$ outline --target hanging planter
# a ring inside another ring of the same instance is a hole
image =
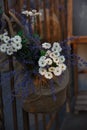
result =
[[[30,15],[30,19],[32,16],[34,20],[33,26],[33,30],[31,30],[28,19],[24,19],[24,15],[23,18],[25,21],[22,25],[15,15],[10,12],[10,14],[16,22],[22,29],[23,30],[15,33],[17,34],[14,33],[14,29],[11,22],[9,18],[4,14],[5,19],[8,21],[8,24],[10,32],[11,37],[7,35],[9,35],[8,30],[6,35],[4,37],[4,33],[0,35],[0,39],[2,43],[0,46],[0,51],[10,56],[9,64],[12,71],[14,71],[13,64],[13,56],[15,57],[18,62],[20,62],[24,69],[23,71],[27,73],[23,74],[25,73],[20,74],[20,76],[16,77],[16,83],[13,76],[12,79],[12,84],[10,84],[14,86],[13,82],[14,84],[15,82],[16,88],[20,89],[18,93],[14,95],[20,97],[20,99],[23,99],[23,109],[28,112],[50,112],[58,110],[64,103],[66,98],[66,90],[69,80],[69,74],[68,69],[65,63],[65,58],[62,53],[62,48],[60,44],[58,42],[50,43],[44,42],[46,43],[41,44],[39,38],[38,40],[38,35],[36,35],[36,30],[35,21],[36,16],[40,14],[34,10],[33,10],[29,12],[23,12],[24,14],[29,13],[26,15]],[[27,90],[27,96],[25,96],[25,90]],[[21,88],[18,87],[20,86]],[[25,88],[27,87],[28,89]],[[24,99],[23,98],[24,95]]]
[[[37,113],[44,113],[57,111],[64,103],[66,99],[66,93],[67,87],[69,80],[69,73],[67,69],[62,76],[62,80],[60,82],[60,79],[56,78],[53,82],[53,91],[52,89],[49,85],[48,83],[46,87],[46,83],[43,87],[37,89],[37,92],[30,95],[26,98],[25,99],[23,104],[23,108],[26,112]]]

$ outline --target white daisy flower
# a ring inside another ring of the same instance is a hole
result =
[[[22,41],[21,37],[17,35],[11,39],[14,43],[21,43]]]
[[[59,46],[60,47],[52,47],[52,51],[55,52],[61,52],[62,50],[63,49]]]
[[[36,13],[38,11],[34,9],[33,8],[32,13]]]
[[[12,48],[13,52],[17,52],[17,49],[13,47]]]
[[[25,11],[20,12],[23,14],[27,14],[29,12],[27,10]]]
[[[7,49],[7,55],[12,55],[13,53],[14,52],[10,49]]]
[[[54,48],[59,48],[60,46],[61,45],[57,42],[54,42],[53,45]]]
[[[59,63],[59,58],[58,57],[54,57],[53,59],[54,63]]]
[[[49,67],[48,71],[49,69],[49,72],[54,72],[55,68],[56,67]]]
[[[45,56],[49,56],[51,52],[52,51],[48,50],[47,51]]]
[[[47,58],[46,61],[47,64],[50,65],[52,64],[52,60],[49,58]]]
[[[2,44],[0,47],[0,51],[2,52],[6,52],[6,44]]]
[[[54,59],[56,56],[54,52],[51,52],[49,55],[50,58]]]
[[[42,61],[46,59],[46,56],[41,56],[39,60]]]
[[[60,57],[59,55],[59,59],[60,63],[61,63],[65,62],[65,58],[62,54]]]
[[[32,10],[33,16],[36,16],[41,15],[41,12],[36,12],[38,11],[34,9]]]
[[[52,51],[55,52],[59,51],[58,50],[58,48],[54,47],[52,47]]]
[[[6,46],[6,48],[10,48],[11,46],[11,44],[7,43]]]
[[[15,49],[20,50],[22,48],[22,44],[20,43],[15,43],[11,45],[13,46],[11,47],[17,48]]]
[[[46,77],[44,78],[51,79],[53,78],[53,74],[50,72],[46,72],[44,76]]]
[[[33,16],[33,14],[30,10],[28,13],[28,16]]]
[[[27,10],[26,11],[22,11],[22,15],[23,14],[27,16],[31,15],[30,16],[33,14],[32,13],[32,12]]]
[[[41,61],[43,60],[39,60],[38,63],[40,67],[44,67],[48,64],[47,63],[45,60]]]
[[[22,10],[22,14],[26,15],[27,16],[37,16],[42,14],[40,12],[36,12],[38,11],[33,9],[32,11],[27,11],[29,10],[23,11]]]
[[[46,42],[42,44],[42,47],[46,49],[50,49],[51,48],[51,44]]]
[[[62,69],[60,67],[56,67],[54,71],[54,75],[56,76],[60,76],[62,73]]]
[[[37,12],[36,14],[35,12],[35,16],[41,15],[40,16],[42,15],[41,12]]]
[[[60,64],[60,66],[63,72],[64,71],[65,71],[67,67],[65,64]]]
[[[54,53],[56,57],[59,57],[60,55],[61,54],[57,51],[52,52]]]
[[[39,72],[41,75],[45,75],[46,71],[47,73],[46,69],[42,68],[39,68]]]
[[[62,50],[61,46],[60,48],[59,46],[58,51],[61,52]]]
[[[59,60],[57,63],[56,61],[56,65],[59,66],[60,64]]]
[[[8,43],[10,39],[10,37],[8,36],[3,36],[3,41],[6,43]]]

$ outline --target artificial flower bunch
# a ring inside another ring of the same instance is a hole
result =
[[[34,9],[30,11],[27,10],[23,11],[22,10],[22,14],[26,15],[28,17],[29,16],[33,16],[33,17],[41,15],[41,13],[40,12],[36,12],[38,11]]]
[[[50,79],[52,79],[54,75],[55,76],[59,76],[61,75],[63,71],[65,71],[67,67],[66,66],[64,62],[65,62],[65,58],[62,54],[61,56],[62,49],[59,43],[58,42],[55,42],[54,41],[53,46],[49,43],[44,43],[42,44],[42,48],[46,49],[45,50],[45,52],[43,49],[43,54],[45,54],[41,56],[38,62],[40,68],[39,69],[39,73],[43,76],[45,76],[45,78]]]
[[[0,43],[1,43],[0,47],[0,51],[7,54],[7,55],[11,55],[15,52],[16,52],[22,48],[22,43],[21,45],[22,39],[19,35],[15,35],[14,37],[10,37],[8,36],[8,32],[6,31],[5,33],[1,34],[0,35]]]
[[[29,20],[24,17],[23,17],[25,22],[23,24],[24,28],[23,28],[24,30],[19,31],[15,36],[9,37],[8,32],[7,30],[5,33],[0,34],[0,43],[1,43],[0,47],[0,51],[7,54],[7,55],[11,55],[15,56],[18,61],[22,63],[25,68],[25,69],[29,71],[29,75],[34,77],[39,75],[43,76],[47,79],[51,79],[55,76],[60,76],[66,69],[67,68],[65,64],[65,58],[62,54],[61,56],[62,49],[59,43],[58,42],[54,42],[53,45],[50,43],[44,42],[46,43],[41,44],[40,42],[40,38],[38,36],[37,38],[36,32],[32,31],[33,30],[32,25],[31,19],[30,21],[26,21]],[[40,15],[40,13],[35,10],[29,11],[25,10],[27,11],[23,11],[22,14],[28,16],[36,18],[36,16]],[[31,22],[30,23],[30,24],[27,23]],[[30,27],[31,24],[31,29]]]

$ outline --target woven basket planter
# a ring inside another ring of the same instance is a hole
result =
[[[42,91],[38,92],[37,90],[37,93],[33,94],[26,98],[26,99],[23,104],[23,108],[26,112],[35,113],[49,113],[57,111],[64,103],[66,99],[66,90],[69,80],[69,74],[68,70],[66,70],[63,75],[61,83],[58,83],[59,82],[57,79],[57,83],[55,86],[54,84],[55,91],[54,93],[56,97],[56,100],[54,101],[52,92],[51,92],[50,88],[46,88],[46,87],[40,90]]]

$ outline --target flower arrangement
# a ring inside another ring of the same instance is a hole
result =
[[[10,37],[8,34],[8,31],[4,30],[6,31],[2,34],[0,34],[0,40],[1,44],[0,47],[0,51],[7,54],[7,55],[11,55],[15,56],[18,61],[20,61],[29,72],[29,74],[35,76],[33,75],[38,76],[38,75],[46,78],[47,79],[51,79],[55,76],[60,76],[66,69],[67,68],[65,64],[65,59],[63,55],[61,55],[62,49],[59,43],[57,42],[52,43],[54,44],[48,43],[46,42],[41,44],[40,41],[38,34],[37,35],[34,29],[34,28],[32,29],[32,17],[34,20],[34,25],[36,21],[36,16],[40,16],[41,14],[41,13],[36,11],[36,10],[29,11],[25,10],[27,11],[22,11],[23,18],[26,20],[25,24],[27,24],[27,30],[25,27],[23,31],[21,31],[17,32],[14,36]],[[31,34],[29,38],[28,35],[26,35],[25,32],[27,32],[27,34],[30,32],[30,30],[27,19],[24,17],[25,15],[30,17],[30,21],[29,21],[31,25],[31,29],[33,30]],[[28,33],[27,31],[28,29]]]
[[[52,47],[50,43],[43,43],[42,45],[42,49],[43,47],[46,51],[44,56],[41,56],[38,62],[40,69],[39,67],[39,72],[40,74],[45,76],[45,78],[50,79],[54,78],[53,77],[53,73],[55,76],[59,76],[63,73],[62,72],[66,70],[66,65],[64,64],[65,60],[64,56],[62,55],[60,55],[60,54],[62,50],[62,49],[59,43],[58,42],[54,42]]]
[[[21,45],[22,40],[20,36],[19,35],[15,35],[15,36],[10,38],[8,35],[8,34],[7,30],[6,32],[0,35],[0,39],[1,43],[4,43],[0,45],[0,51],[6,53],[7,55],[11,55],[15,52],[16,52],[22,48],[22,43]]]
[[[44,42],[41,43],[41,40],[37,32],[36,26],[37,22],[37,16],[41,16],[41,13],[36,11],[37,10],[33,10],[31,11],[22,11],[22,13],[21,15],[17,14],[19,18],[17,18],[11,11],[10,13],[11,17],[15,18],[16,22],[19,25],[12,26],[11,22],[11,20],[9,25],[11,25],[10,28],[11,30],[6,29],[6,25],[4,28],[1,32],[0,35],[0,50],[3,54],[4,53],[10,57],[15,57],[16,60],[21,63],[24,68],[20,73],[15,74],[16,76],[16,78],[15,85],[18,91],[17,95],[20,95],[20,91],[22,96],[23,94],[23,98],[35,92],[38,93],[46,89],[50,94],[50,89],[54,100],[56,99],[55,93],[59,85],[59,79],[63,78],[63,74],[66,71],[67,67],[65,63],[65,58],[63,54],[63,50],[60,43],[56,42],[52,43]],[[6,16],[4,14],[4,17],[8,20]],[[22,79],[21,80],[19,75],[21,75]],[[11,31],[13,32],[11,35]],[[14,27],[17,26],[16,28]],[[26,90],[26,95],[25,93]]]

